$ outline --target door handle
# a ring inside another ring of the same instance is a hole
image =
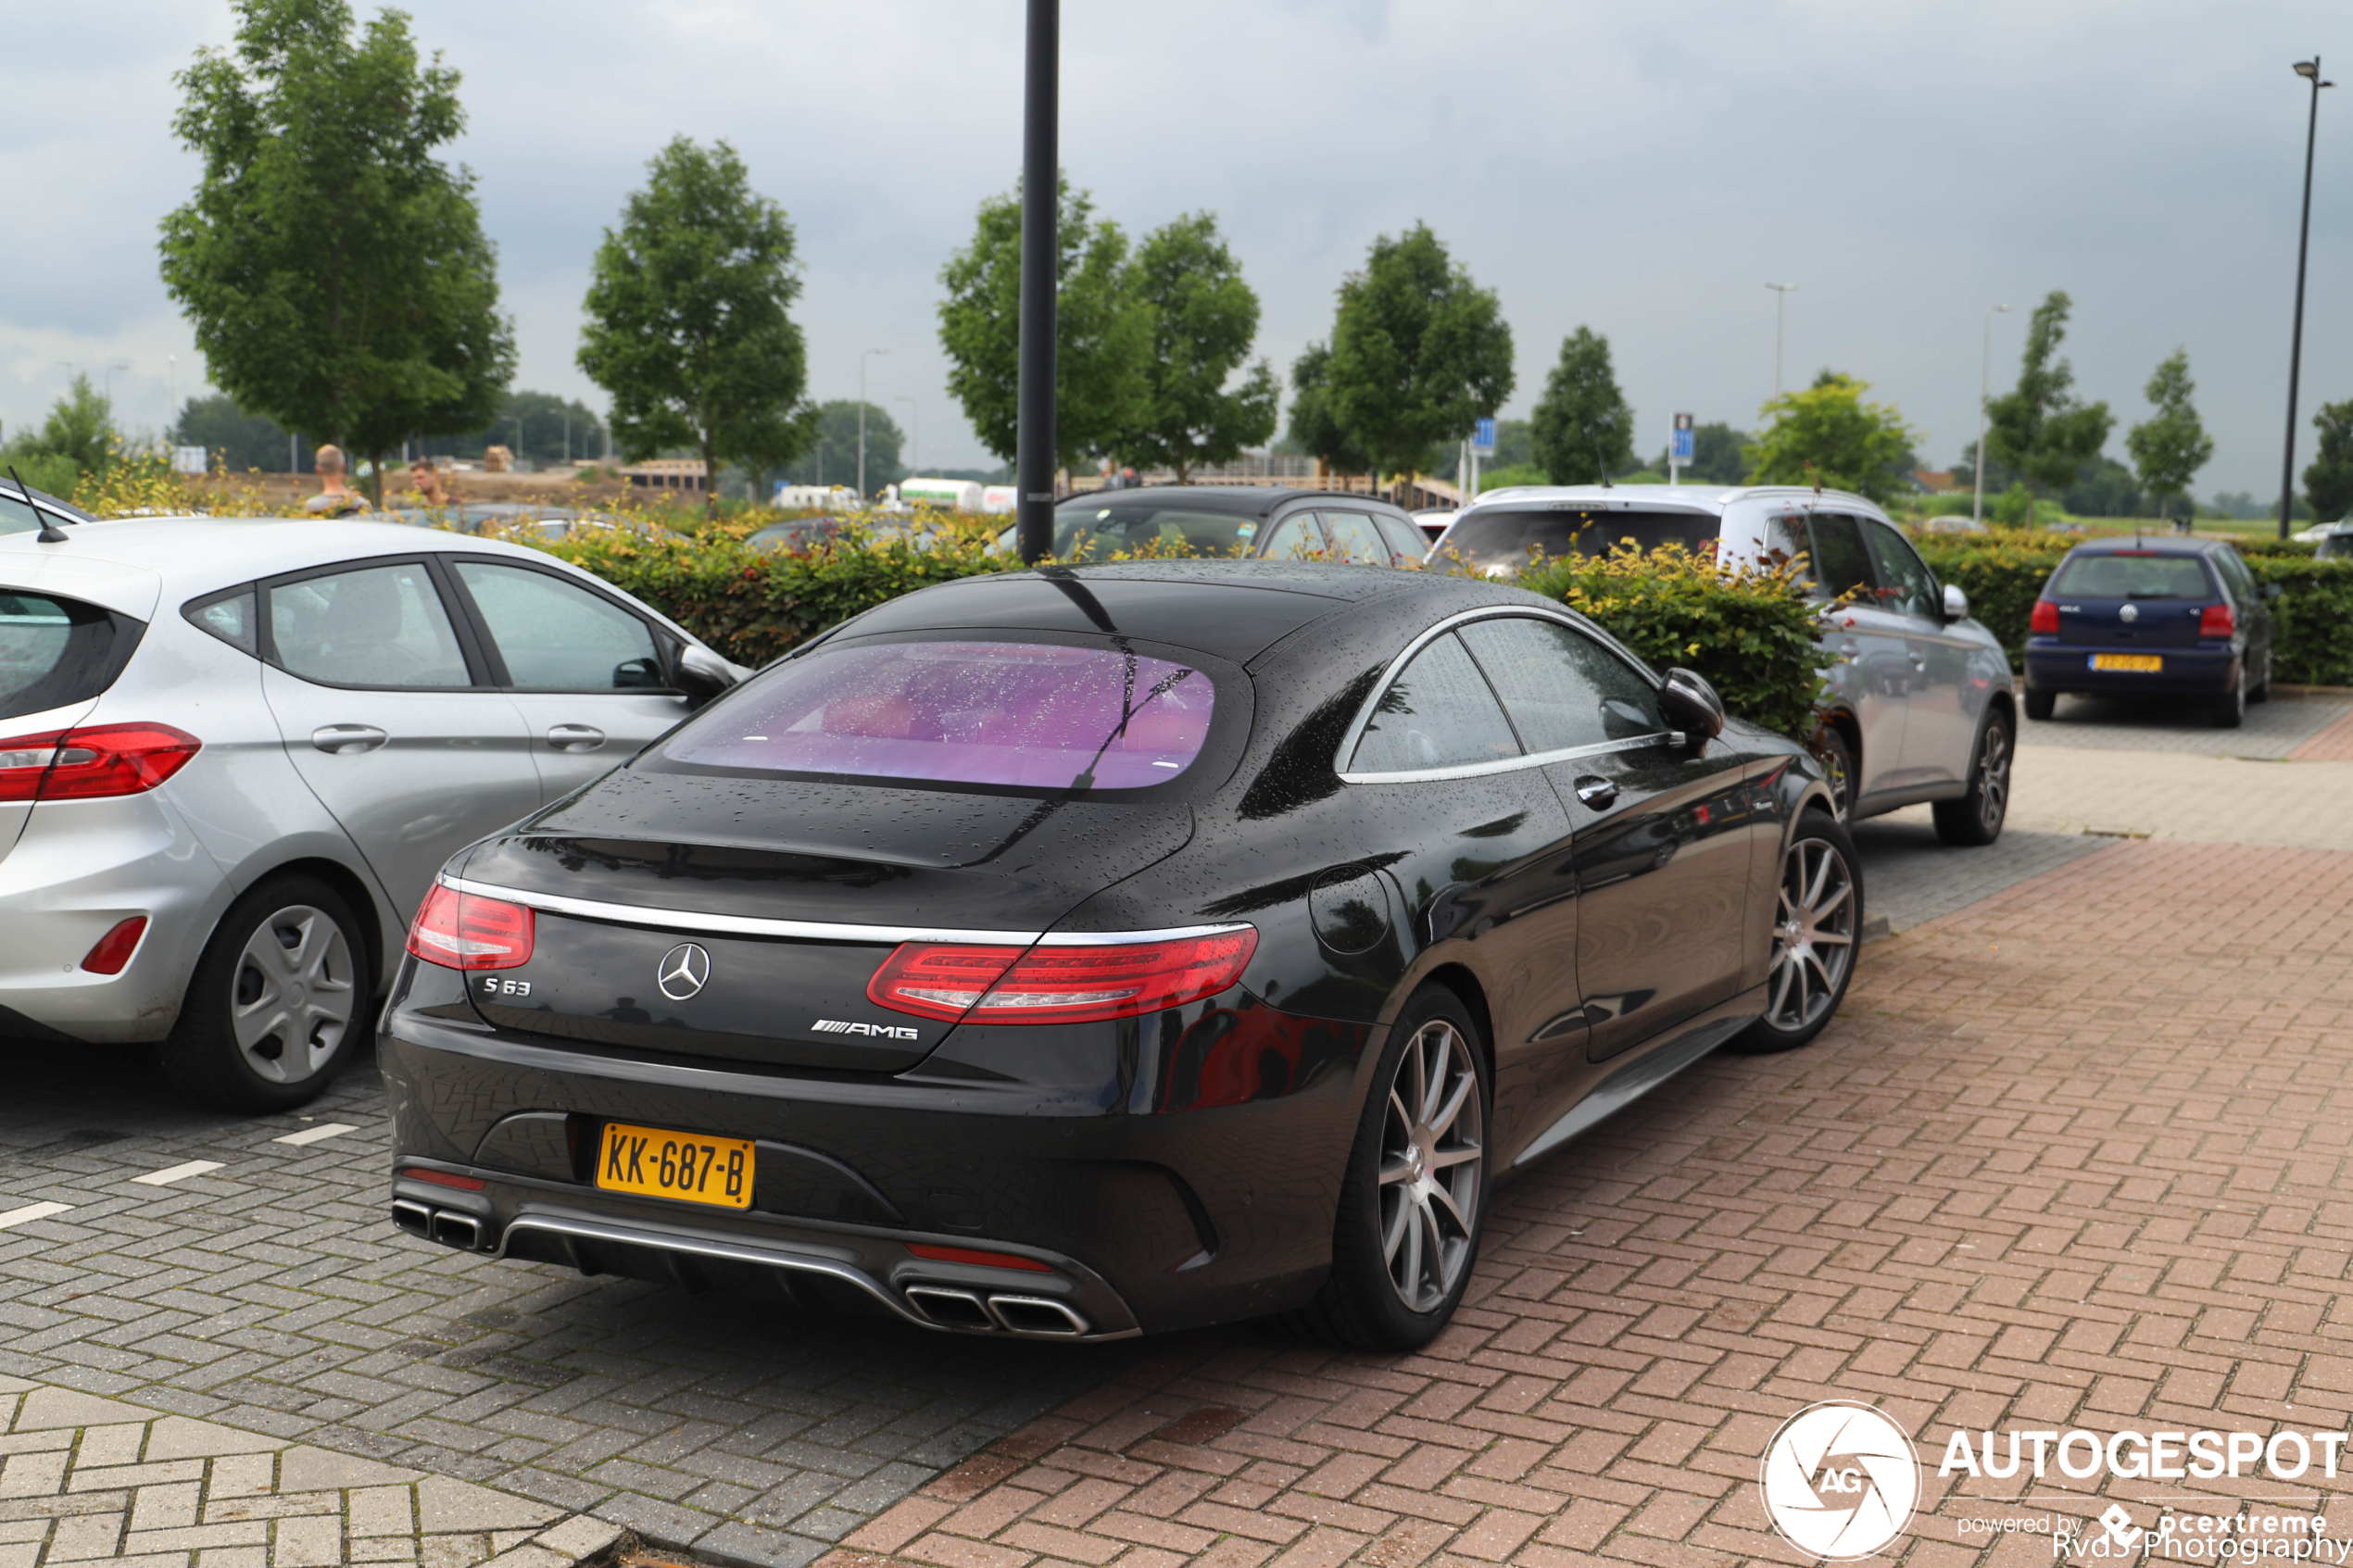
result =
[[[593,726],[580,724],[558,724],[547,731],[547,741],[556,749],[574,753],[591,752],[602,746],[607,739],[606,733]]]
[[[387,732],[372,725],[343,723],[320,726],[312,732],[311,744],[319,750],[333,755],[358,755],[381,747],[390,739]]]
[[[1604,809],[1614,803],[1619,793],[1618,786],[1611,781],[1595,775],[1583,775],[1574,781],[1573,787],[1578,799],[1590,809],[1597,810]]]

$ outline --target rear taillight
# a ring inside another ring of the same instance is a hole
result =
[[[2207,605],[2201,614],[2199,631],[2201,638],[2229,639],[2235,633],[2235,618],[2233,607],[2228,602]]]
[[[176,727],[156,723],[125,723],[0,739],[0,802],[81,799],[129,796],[153,789],[170,777],[201,749],[202,742]]]
[[[120,922],[105,935],[84,958],[80,966],[84,972],[110,976],[120,974],[134,952],[148,922],[146,916],[133,916]]]
[[[2058,608],[2055,602],[2038,598],[2032,606],[2030,620],[2030,633],[2039,634],[2057,634],[2060,630]]]
[[[905,944],[895,950],[869,981],[868,998],[887,1009],[950,1021],[1017,1024],[1098,1022],[1153,1012],[1221,992],[1236,983],[1255,948],[1256,932],[1247,928],[1236,932],[1158,940],[1022,948],[978,945]]]
[[[531,960],[535,937],[535,913],[527,906],[467,894],[436,883],[428,893],[410,926],[406,951],[425,961],[461,971],[498,970],[521,966]]]

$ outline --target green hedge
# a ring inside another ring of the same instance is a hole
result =
[[[1595,621],[1658,670],[1682,665],[1707,678],[1733,714],[1793,738],[1806,740],[1818,727],[1815,713],[1832,657],[1818,646],[1817,609],[1792,569],[1740,571],[1718,569],[1710,554],[1690,552],[1671,544],[1644,555],[1623,544],[1604,557],[1539,561],[1518,575],[1519,585],[1564,603]]]
[[[2353,685],[2353,560],[2317,560],[2305,552],[2279,551],[2277,541],[2250,542],[2242,556],[2258,583],[2279,583],[2284,592],[2272,605],[2274,620],[2273,678],[2290,684]],[[1972,614],[2000,639],[2014,666],[2021,668],[2032,608],[2045,580],[2081,537],[2070,534],[2000,531],[1976,535],[1927,534],[1917,539],[1923,557],[1941,581],[1958,584],[1969,598]]]

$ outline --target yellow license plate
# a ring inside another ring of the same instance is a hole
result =
[[[600,1189],[662,1198],[741,1210],[750,1204],[754,1170],[754,1144],[749,1140],[694,1135],[656,1128],[609,1123],[603,1132],[596,1184]]]
[[[2094,670],[2141,672],[2161,672],[2163,663],[2161,656],[2140,654],[2095,654],[2091,657],[2091,666]]]

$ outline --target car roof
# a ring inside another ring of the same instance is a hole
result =
[[[2202,555],[2233,546],[2226,541],[2164,534],[2153,536],[2136,535],[2113,535],[2085,540],[2072,546],[2070,554],[2098,554],[2126,552],[2137,554]]]
[[[1329,500],[1387,507],[1390,504],[1370,496],[1341,492],[1275,486],[1157,485],[1128,489],[1083,492],[1063,499],[1056,508],[1122,508],[1142,505],[1160,507],[1181,505],[1190,509],[1264,517],[1286,504],[1305,500]]]
[[[860,636],[936,629],[989,628],[1109,633],[1199,649],[1241,664],[1306,622],[1349,605],[1428,587],[1421,574],[1385,567],[1210,558],[1011,571],[953,581],[889,601],[845,623],[843,635]]]
[[[1797,485],[1733,485],[1641,483],[1608,485],[1597,484],[1518,486],[1482,492],[1463,508],[1463,515],[1488,508],[1570,503],[1594,509],[1670,509],[1719,515],[1734,502],[1745,499],[1784,499],[1857,506],[1878,515],[1881,509],[1876,504],[1851,493]]]

